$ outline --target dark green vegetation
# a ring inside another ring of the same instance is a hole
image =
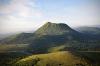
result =
[[[0,53],[0,65],[5,66],[100,66],[100,62],[99,64],[100,58],[100,52],[74,52],[64,51],[60,51],[58,52],[49,53],[45,54],[39,54],[33,55],[35,54],[29,54],[18,52],[3,53]]]
[[[19,60],[23,58],[24,58],[29,55],[29,54],[22,52],[8,52],[4,53],[0,53],[0,66],[15,66],[13,64],[17,62]]]
[[[85,59],[78,57],[74,55],[71,54],[73,53],[66,51],[62,51],[64,52],[57,52],[53,53],[43,54],[33,55],[20,60],[14,64],[17,65],[23,64],[23,66],[27,65],[25,64],[33,65],[34,65],[33,61],[38,59],[39,60],[36,65],[43,66],[49,66],[47,65],[54,66],[61,66],[59,65],[64,66],[74,66],[78,64],[85,65],[85,66],[89,66],[89,63],[91,62],[89,62]],[[30,64],[30,63],[31,63],[32,64]]]
[[[80,51],[82,52],[77,52],[77,54],[76,55],[84,58],[89,59],[93,66],[100,66],[100,52],[92,51]]]
[[[75,31],[68,26],[68,25],[61,23],[60,24],[52,23],[49,22],[47,23],[38,29],[35,33],[35,34],[40,35],[64,35],[62,34],[68,33],[68,34],[72,32],[73,32]]]
[[[78,32],[72,29],[67,25],[62,23],[58,24],[54,23],[47,22],[49,23],[47,23],[41,27],[36,31],[33,33],[23,33],[15,35],[13,35],[4,39],[0,40],[0,53],[1,51],[0,57],[1,61],[0,65],[5,66],[38,66],[100,66],[99,61],[100,63],[100,57],[99,59],[100,53],[99,54],[100,48],[100,36],[95,35],[91,35]],[[63,52],[66,51],[68,52]],[[6,58],[1,58],[4,57]],[[85,52],[86,51],[88,52]],[[95,52],[92,52],[93,51]]]

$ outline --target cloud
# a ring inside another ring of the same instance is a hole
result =
[[[1,4],[0,7],[0,15],[1,13],[0,18],[0,30],[2,33],[13,32],[18,32],[22,31],[20,32],[32,30],[37,26],[38,26],[39,23],[37,23],[38,20],[36,19],[42,18],[43,14],[42,15],[42,11],[39,10],[35,3],[35,0],[11,0],[10,3],[5,5],[6,4]]]
[[[0,13],[6,15],[12,15],[10,14],[20,17],[33,17],[31,16],[41,17],[42,13],[38,10],[36,5],[35,4],[35,0],[19,0],[21,1],[17,0],[11,0],[10,4],[6,5],[1,5],[0,8]]]
[[[42,0],[44,1],[38,0],[0,0],[0,33],[17,32],[23,32],[36,29],[38,28],[46,22],[49,21],[58,23],[61,22],[65,23],[72,27],[88,25],[96,25],[100,24],[100,18],[99,20],[100,15],[100,11],[99,6],[100,4],[97,3],[100,3],[95,1],[97,0],[84,0],[80,1],[76,0],[74,3],[74,0],[65,0],[61,1],[57,0],[59,1],[53,0]],[[84,3],[83,2],[83,1],[87,1]],[[81,4],[82,2],[83,4]],[[90,2],[87,2],[88,1]],[[92,2],[93,1],[95,2]]]

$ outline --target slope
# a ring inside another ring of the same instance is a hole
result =
[[[57,24],[57,23],[46,22],[48,23],[45,24],[33,33],[23,33],[11,36],[0,41],[0,44],[29,44],[28,47],[29,48],[28,51],[36,53],[45,53],[45,52],[47,53],[49,49],[49,48],[56,47],[62,45],[66,45],[64,46],[72,50],[73,48],[76,49],[80,50],[81,49],[88,50],[93,48],[93,49],[97,48],[97,50],[100,46],[98,43],[99,43],[99,41],[97,42],[96,38],[95,40],[90,37],[91,36],[85,35],[74,30],[69,27],[68,25],[61,23]]]
[[[66,51],[62,51],[64,52],[58,52],[45,54],[33,55],[20,60],[19,61],[15,63],[15,66],[21,65],[22,66],[27,66],[25,65],[30,66],[36,66],[34,65],[41,66],[90,66],[89,63],[89,61],[83,58],[81,58],[72,54],[73,53]]]
[[[68,33],[69,31],[69,33],[75,30],[72,29],[67,25],[63,23],[58,23],[60,24],[48,22],[45,24],[36,31],[35,34],[46,35],[61,35],[67,32]]]
[[[75,35],[79,36],[81,34],[76,31],[70,28],[68,25],[61,23],[58,24],[54,23],[47,22],[46,24],[45,24],[33,33],[22,33],[10,36],[2,40],[0,40],[0,44],[29,44],[33,42],[35,41],[33,40],[40,38],[41,37],[45,37],[45,35],[48,36],[62,36],[60,35],[64,36],[67,35],[65,36],[69,36],[66,38],[71,39],[73,36],[73,39]]]
[[[12,35],[8,37],[1,40],[0,41],[1,44],[27,44],[31,43],[32,40],[28,39],[31,38],[29,37],[34,38],[34,34],[32,33],[19,33],[21,34]]]

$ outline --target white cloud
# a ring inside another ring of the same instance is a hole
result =
[[[23,32],[27,31],[32,30],[37,27],[39,23],[37,23],[39,18],[42,18],[43,14],[42,13],[38,8],[35,3],[35,0],[12,0],[10,4],[6,5],[4,5],[0,6],[0,13],[4,15],[0,16],[0,30],[2,33],[13,32],[19,32],[20,31],[22,32],[25,31]]]
[[[0,8],[0,13],[4,14],[8,14],[9,15],[13,14],[19,17],[30,17],[34,16],[38,17],[42,16],[42,13],[38,10],[36,5],[35,4],[35,0],[12,0],[10,4],[6,5],[1,5]]]
[[[61,6],[59,7],[62,8],[58,10],[54,9],[57,11],[52,10],[53,7],[52,6],[51,10],[46,10],[49,12],[44,11],[47,9],[49,9],[48,7],[44,8],[43,6],[41,8],[42,3],[41,5],[37,5],[36,0],[11,0],[11,2],[10,3],[6,5],[2,5],[1,3],[0,8],[0,30],[2,33],[13,32],[19,32],[19,31],[21,32],[36,29],[38,28],[46,22],[49,21],[58,23],[61,22],[65,23],[72,27],[78,26],[91,25],[95,25],[100,24],[100,18],[99,20],[100,14],[99,12],[100,10],[96,4],[83,4],[83,6],[65,6],[64,9],[61,5],[55,6],[57,7]],[[49,5],[47,4],[46,4],[47,6]],[[37,6],[41,6],[39,7]]]

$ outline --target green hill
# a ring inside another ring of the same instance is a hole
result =
[[[25,65],[30,66],[90,66],[89,61],[83,58],[81,58],[72,54],[71,52],[64,51],[62,52],[57,52],[53,53],[43,54],[33,55],[20,60],[14,64],[17,66],[27,66]]]
[[[19,33],[21,34],[12,35],[0,41],[1,44],[27,44],[31,43],[32,40],[29,40],[29,38],[34,38],[34,34],[32,33]]]
[[[2,40],[0,40],[0,47],[1,45],[0,52],[1,52],[0,57],[0,61],[1,61],[0,65],[5,66],[90,66],[91,62],[95,65],[91,65],[93,66],[100,66],[99,61],[99,57],[100,53],[82,53],[78,52],[78,53],[75,51],[99,51],[100,49],[100,40],[97,40],[98,38],[94,40],[92,37],[85,34],[80,33],[72,29],[67,25],[62,23],[56,24],[57,23],[52,23],[48,22],[33,33],[22,33],[10,36]],[[70,51],[72,52],[69,52]],[[14,54],[16,55],[13,55]]]
[[[36,31],[35,34],[44,35],[61,35],[66,33],[70,33],[74,31],[74,30],[69,27],[68,25],[62,23],[56,24],[58,23],[55,23],[48,22],[45,24]]]
[[[78,52],[72,51],[60,51],[62,52],[57,51],[55,52],[44,54],[33,54],[25,52],[10,52],[0,53],[0,66],[100,66],[100,52],[90,51],[91,52],[87,51],[89,52],[81,51],[76,51]],[[60,48],[62,47],[64,46],[60,46]],[[57,48],[59,48],[58,46]]]
[[[0,41],[0,43],[14,44],[18,44],[22,43],[21,44],[27,43],[31,43],[31,42],[35,40],[33,39],[40,37],[40,36],[49,35],[47,36],[54,35],[52,36],[57,35],[61,35],[68,34],[68,35],[72,33],[76,33],[74,32],[79,33],[69,27],[68,25],[61,23],[57,24],[55,23],[51,23],[49,22],[45,24],[33,33],[22,33],[15,35],[9,36],[9,37],[4,39]]]
[[[15,35],[13,35],[0,41],[0,44],[29,44],[28,46],[28,50],[29,52],[40,53],[47,53],[49,49],[50,48],[59,46],[64,45],[66,46],[64,47],[68,47],[65,49],[69,48],[67,49],[73,50],[100,50],[100,49],[99,49],[100,45],[99,46],[100,41],[92,39],[92,38],[87,35],[82,34],[70,28],[68,25],[61,23],[57,24],[57,23],[46,22],[48,23],[45,24],[33,33],[23,33]]]

